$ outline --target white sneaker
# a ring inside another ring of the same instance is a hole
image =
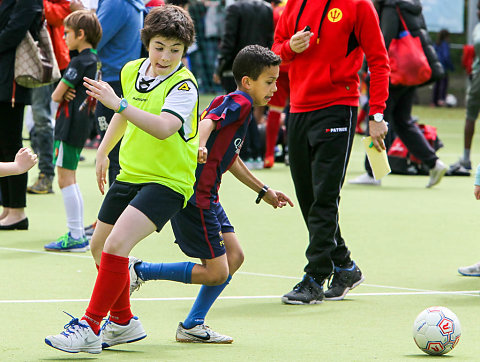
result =
[[[480,275],[480,262],[478,263],[470,266],[462,267],[458,268],[458,272],[463,275],[466,276],[472,276],[479,277]]]
[[[429,171],[430,177],[429,182],[426,187],[430,188],[434,186],[440,182],[442,178],[445,174],[447,170],[447,166],[439,159],[437,159],[434,167]]]
[[[102,351],[102,340],[100,335],[96,335],[86,321],[79,321],[79,320],[70,315],[72,319],[68,324],[64,326],[64,331],[57,335],[50,335],[45,338],[45,343],[52,347],[65,352],[73,353],[84,352],[97,354]]]
[[[349,184],[360,184],[367,185],[380,186],[381,184],[381,180],[377,180],[373,177],[368,174],[369,173],[365,173],[353,179],[348,181]]]
[[[180,321],[176,333],[176,342],[193,343],[210,343],[225,344],[229,344],[233,342],[233,338],[229,336],[220,334],[212,330],[204,324],[198,325],[190,329],[186,329]]]
[[[129,263],[128,265],[130,277],[130,295],[135,291],[139,289],[140,287],[144,282],[136,273],[135,268],[134,269],[135,264],[140,263],[143,261],[139,259],[132,256],[129,256]]]
[[[135,342],[145,338],[147,335],[138,317],[134,316],[127,325],[120,325],[108,319],[102,327],[101,333],[102,339],[102,348],[106,348],[111,347],[118,344]]]

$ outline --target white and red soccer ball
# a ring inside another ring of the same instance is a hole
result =
[[[413,331],[413,338],[418,347],[424,352],[431,355],[442,355],[452,350],[458,344],[461,334],[461,326],[457,317],[452,311],[445,307],[438,306],[434,306],[426,309],[419,314],[414,322]]]

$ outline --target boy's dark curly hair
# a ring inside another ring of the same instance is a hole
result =
[[[170,38],[179,39],[185,46],[185,53],[187,49],[194,41],[195,35],[194,24],[188,12],[178,6],[172,5],[164,5],[152,9],[146,17],[144,23],[144,27],[141,31],[141,39],[147,50],[151,39],[156,36],[162,36],[166,38]]]
[[[237,55],[234,60],[232,69],[236,84],[240,85],[243,77],[247,76],[254,80],[258,79],[259,75],[263,72],[265,68],[272,66],[277,66],[281,64],[281,58],[269,49],[259,45],[250,45],[243,48]]]

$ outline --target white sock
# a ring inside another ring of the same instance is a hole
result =
[[[76,188],[77,196],[80,202],[80,208],[81,206],[80,212],[82,229],[82,237],[84,234],[84,220],[83,215],[84,217],[84,207],[83,198],[78,184],[74,184]]]
[[[61,189],[63,197],[64,203],[67,219],[67,226],[73,238],[78,239],[83,236],[84,231],[83,224],[83,203],[82,199],[78,197],[77,190],[77,184],[73,184]]]

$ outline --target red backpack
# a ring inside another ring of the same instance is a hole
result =
[[[390,165],[393,174],[420,175],[429,175],[429,168],[420,160],[411,154],[399,137],[396,137],[393,142],[388,151],[388,158]],[[436,127],[428,125],[416,124],[420,129],[425,138],[435,151],[443,147],[443,144],[438,137]]]

